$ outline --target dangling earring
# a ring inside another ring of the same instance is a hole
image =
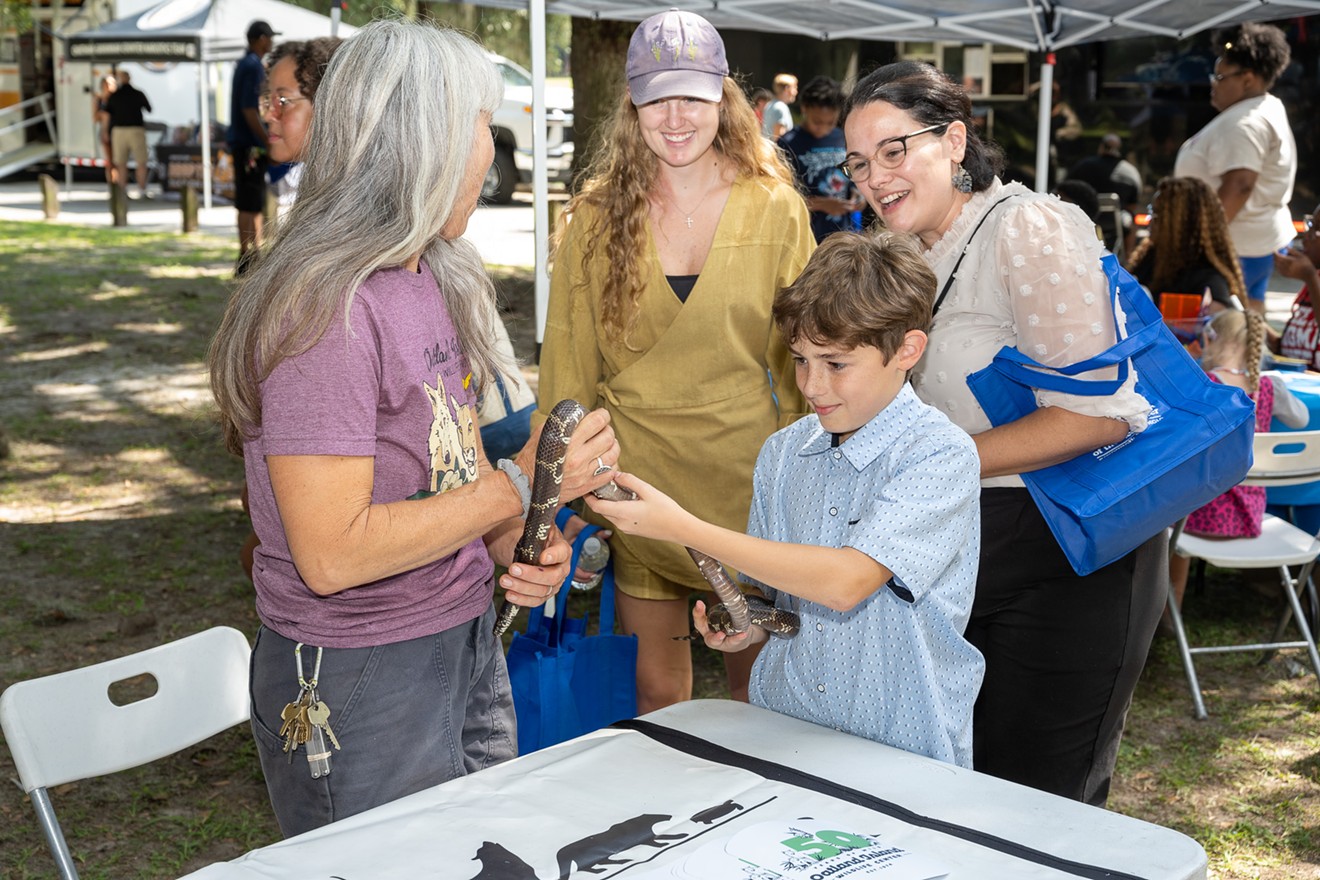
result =
[[[955,165],[956,170],[952,176],[952,182],[955,189],[961,193],[970,193],[973,188],[973,181],[969,172],[963,167],[960,162]]]

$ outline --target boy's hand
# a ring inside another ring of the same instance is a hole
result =
[[[638,496],[634,501],[606,501],[590,495],[584,496],[587,505],[594,511],[609,519],[617,529],[627,534],[660,540],[684,543],[680,535],[682,527],[690,516],[672,499],[637,476],[627,473],[619,472],[614,474],[614,480],[619,486],[630,490]]]
[[[702,599],[696,601],[693,611],[693,624],[709,648],[728,653],[739,652],[753,645],[765,640],[765,630],[758,626],[753,626],[746,632],[731,636],[710,628],[707,617],[707,607]],[[753,638],[754,634],[759,637]]]

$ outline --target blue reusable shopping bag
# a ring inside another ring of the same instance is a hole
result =
[[[1239,483],[1251,467],[1255,403],[1241,390],[1212,382],[1165,326],[1157,308],[1137,282],[1110,253],[1102,259],[1113,301],[1121,304],[1130,334],[1098,356],[1066,367],[1047,367],[1006,345],[988,366],[968,377],[969,386],[995,427],[1020,418],[1037,409],[1033,388],[1095,396],[1112,394],[1128,377],[1129,361],[1137,372],[1136,390],[1152,404],[1147,428],[1112,445],[1041,470],[1020,475],[1078,575],[1086,575],[1126,555],[1149,538]],[[1080,380],[1072,376],[1106,366],[1118,366],[1115,380]]]
[[[572,738],[636,715],[636,635],[614,635],[615,599],[612,561],[603,571],[600,586],[599,635],[586,635],[589,617],[569,618],[567,609],[572,573],[557,595],[557,614],[547,617],[542,606],[532,609],[525,633],[515,633],[506,658],[517,717],[519,754],[525,754]],[[585,540],[600,528],[588,524],[574,542],[571,566],[575,572]]]

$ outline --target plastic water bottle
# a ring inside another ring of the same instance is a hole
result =
[[[610,555],[608,543],[593,534],[584,541],[578,564],[578,569],[594,573],[586,580],[579,580],[575,577],[571,583],[573,589],[586,591],[596,588],[601,583],[601,572],[608,562]]]

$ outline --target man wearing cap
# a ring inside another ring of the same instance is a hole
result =
[[[249,257],[261,245],[262,219],[266,198],[266,174],[268,163],[268,139],[259,108],[259,101],[265,79],[265,70],[261,58],[270,51],[276,33],[265,20],[254,20],[247,29],[248,52],[237,63],[231,87],[230,123],[227,133],[227,142],[233,159],[234,177],[234,203],[238,213],[238,228],[240,252],[235,271],[237,277],[245,271]]]

